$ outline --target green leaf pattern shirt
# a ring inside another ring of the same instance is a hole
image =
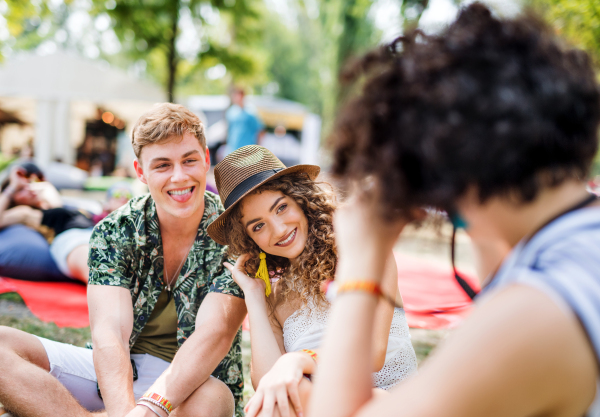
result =
[[[134,320],[129,345],[131,349],[148,320],[164,286],[163,273],[163,249],[155,203],[149,194],[131,200],[125,205],[108,216],[95,226],[90,242],[89,263],[90,272],[89,285],[103,285],[118,286],[129,289],[132,299]],[[233,280],[230,273],[222,264],[225,259],[226,246],[219,245],[208,236],[206,229],[224,210],[218,197],[207,191],[204,198],[205,208],[196,239],[172,290],[178,318],[177,339],[179,348],[194,331],[197,312],[206,295],[212,292],[225,294],[243,298],[243,293]],[[236,403],[236,416],[242,417],[243,382],[241,350],[241,327],[227,355],[214,371],[212,375],[227,384],[234,396]]]

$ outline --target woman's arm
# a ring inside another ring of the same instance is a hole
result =
[[[0,194],[0,228],[15,224],[25,224],[31,227],[39,226],[41,222],[41,212],[35,213],[31,208],[23,206],[9,209],[13,195],[23,188],[28,186],[28,181],[25,177],[25,169],[18,167],[13,167],[9,176],[9,184]]]
[[[409,417],[426,416],[467,417],[577,416],[584,415],[595,395],[598,369],[593,350],[577,318],[557,305],[555,301],[537,289],[515,285],[504,290],[479,307],[428,360],[418,375],[402,384],[388,396],[367,402],[361,409],[347,414],[361,417],[374,416],[396,416]]]
[[[364,292],[350,292],[339,296],[333,303],[330,319],[322,350],[319,367],[319,374],[316,380],[309,405],[309,413],[312,417],[326,416],[331,417],[352,415],[372,397],[373,345],[375,313],[379,301],[374,295]],[[336,273],[336,280],[340,284],[349,281],[369,281],[381,284],[388,258],[405,222],[381,222],[363,202],[351,201],[336,211],[334,219],[339,260]]]
[[[251,330],[250,334],[251,340],[251,373],[253,386],[256,388],[260,380],[272,367],[280,356],[284,353],[282,335],[279,343],[274,333],[281,334],[276,323],[269,318],[267,301],[265,295],[265,284],[262,280],[249,277],[246,273],[244,266],[249,257],[248,255],[243,255],[239,257],[234,267],[227,262],[223,264],[231,271],[233,279],[240,287],[244,293],[245,299]]]
[[[380,299],[375,310],[374,317],[373,340],[373,372],[377,372],[381,370],[385,363],[385,359],[387,350],[389,335],[394,312],[394,306],[384,299]],[[402,301],[398,289],[398,274],[397,265],[393,253],[390,253],[389,257],[386,263],[381,286],[383,293],[396,300],[397,305],[402,306]]]

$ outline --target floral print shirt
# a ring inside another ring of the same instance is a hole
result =
[[[134,319],[132,332],[129,343],[131,349],[148,320],[165,285],[163,277],[163,249],[155,203],[150,194],[132,199],[125,205],[109,215],[95,226],[91,239],[88,264],[90,269],[89,285],[108,285],[126,288],[131,292]],[[207,294],[213,292],[243,298],[243,294],[223,264],[227,247],[217,243],[208,236],[206,229],[224,210],[219,198],[214,194],[207,191],[204,196],[205,204],[204,214],[198,229],[198,234],[172,290],[177,312],[177,339],[179,348],[194,331],[197,312]],[[242,417],[243,382],[241,350],[241,331],[240,327],[228,354],[211,374],[229,386],[236,400],[236,416]]]

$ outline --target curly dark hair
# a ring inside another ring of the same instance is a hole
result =
[[[416,29],[390,45],[369,53],[348,69],[343,76],[355,88],[361,87],[361,92],[346,105],[340,114],[330,141],[334,158],[332,174],[344,184],[367,182],[363,186],[387,216],[409,215],[411,208],[427,204],[449,210],[470,186],[475,186],[482,203],[493,196],[515,196],[519,202],[533,201],[541,189],[558,185],[569,178],[585,180],[597,149],[597,138],[600,115],[600,93],[590,59],[585,52],[564,46],[541,20],[530,13],[512,20],[495,18],[483,4],[475,3],[462,10],[454,23],[438,36],[427,36]]]
[[[272,271],[279,267],[284,271],[282,278],[278,283],[277,297],[272,305],[273,309],[280,303],[296,297],[305,305],[310,300],[318,307],[324,305],[325,299],[320,290],[321,281],[333,280],[337,261],[337,253],[333,230],[333,214],[336,207],[335,193],[322,186],[329,184],[315,182],[303,173],[285,175],[268,182],[253,191],[250,195],[267,191],[279,191],[293,199],[299,205],[307,219],[308,225],[308,234],[305,249],[292,265],[287,258],[266,254],[267,267]],[[232,211],[228,220],[225,224],[224,231],[229,247],[229,254],[234,257],[247,253],[251,255],[251,259],[246,262],[246,271],[254,276],[258,268],[260,248],[248,235],[241,222],[243,199]]]

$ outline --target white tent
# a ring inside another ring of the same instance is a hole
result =
[[[44,166],[54,159],[59,158],[68,163],[74,163],[74,147],[83,137],[82,129],[85,125],[85,120],[93,117],[97,106],[115,109],[131,128],[138,116],[154,103],[165,101],[165,94],[160,88],[150,83],[129,76],[126,72],[112,68],[106,63],[91,61],[70,53],[60,51],[54,54],[42,56],[31,53],[20,54],[9,60],[0,68],[0,102],[10,110],[20,111],[24,115],[34,113],[35,135],[34,147],[37,162]],[[31,109],[31,103],[35,103],[35,110]]]

